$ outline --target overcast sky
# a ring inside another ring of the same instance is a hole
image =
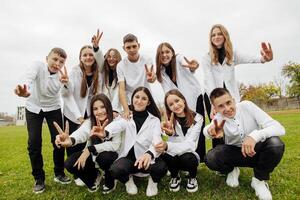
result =
[[[98,0],[73,1],[51,0],[28,0],[24,1],[10,0],[1,0],[0,15],[0,54],[1,66],[0,89],[0,112],[7,112],[15,115],[17,105],[24,105],[25,101],[13,94],[13,90],[20,79],[32,62],[38,60],[44,60],[50,49],[56,46],[62,47],[67,51],[68,57],[66,64],[69,70],[78,63],[78,56],[80,48],[84,45],[90,43],[91,36],[96,32],[97,28],[104,32],[101,42],[101,48],[104,52],[111,47],[119,49],[123,56],[122,43],[122,37],[130,32],[138,36],[141,47],[140,52],[154,58],[157,46],[162,42],[166,41],[172,44],[176,52],[184,55],[189,58],[200,59],[208,50],[208,34],[212,25],[218,23],[225,25],[229,31],[234,48],[246,54],[258,55],[261,41],[271,42],[274,53],[274,59],[271,63],[265,64],[242,65],[236,68],[236,74],[238,81],[248,84],[264,83],[273,81],[275,77],[279,77],[282,65],[289,61],[300,62],[300,44],[299,40],[300,32],[300,0],[250,0],[246,1],[232,0],[213,1],[191,0],[180,1],[170,0],[108,0],[104,1]],[[162,93],[155,94],[156,99],[160,99]],[[201,72],[197,73],[200,80]]]

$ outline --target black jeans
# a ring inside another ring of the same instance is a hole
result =
[[[167,172],[167,166],[166,164],[160,157],[155,159],[155,163],[154,164],[150,164],[149,168],[147,170],[143,169],[138,169],[135,165],[134,167],[135,160],[133,160],[127,157],[122,157],[115,161],[110,168],[112,176],[116,179],[118,179],[120,182],[125,183],[129,180],[129,176],[130,174],[134,174],[139,172],[147,174],[149,173],[155,183],[158,183],[161,179]]]
[[[32,170],[32,174],[36,180],[38,179],[45,180],[45,173],[43,169],[43,158],[41,153],[42,145],[42,127],[44,118],[46,119],[51,136],[51,142],[53,146],[53,154],[54,170],[55,176],[64,175],[64,156],[65,148],[57,148],[54,142],[57,134],[57,132],[53,124],[54,121],[58,123],[58,125],[62,127],[62,116],[61,109],[45,112],[41,110],[39,114],[33,113],[26,109],[26,117],[28,136],[28,150],[31,163]]]
[[[206,165],[211,169],[225,174],[231,172],[234,167],[249,167],[253,168],[255,177],[260,180],[269,180],[270,174],[279,163],[283,155],[285,146],[279,137],[272,137],[267,139],[263,142],[258,142],[255,147],[256,154],[252,157],[243,157],[241,151],[241,147],[234,146],[228,145],[219,145],[208,152],[206,156],[205,161]]]
[[[71,147],[66,148],[67,155],[68,157],[72,155],[74,153],[81,151],[85,148],[86,144],[86,142],[82,143],[81,143]],[[73,122],[65,116],[64,117],[64,124],[65,124],[67,120],[69,123],[69,133],[70,135],[80,127],[80,125]]]
[[[77,165],[75,167],[74,165],[82,153],[82,151],[81,151],[74,153],[66,160],[65,165],[66,168],[69,172],[78,177],[90,188],[94,185],[96,179],[98,174],[98,170],[95,166],[95,164],[92,159],[92,155],[89,156],[86,161],[84,169],[82,169],[78,170]],[[99,153],[96,158],[96,161],[101,169],[105,172],[105,185],[110,188],[114,185],[114,179],[111,175],[109,169],[113,162],[117,159],[118,155],[116,152],[109,151],[106,151]]]
[[[189,177],[191,178],[195,178],[197,174],[198,160],[196,156],[194,154],[189,152],[190,153],[184,153],[183,155],[177,156],[179,155],[173,156],[172,156],[166,153],[160,156],[167,164],[169,172],[170,170],[171,176],[172,178],[176,178],[178,176],[178,172],[181,170],[188,171],[189,173]]]

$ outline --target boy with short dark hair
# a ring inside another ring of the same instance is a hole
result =
[[[140,42],[139,44],[136,36],[132,34],[126,34],[123,39],[123,50],[127,53],[127,57],[122,60],[118,63],[117,69],[117,73],[119,86],[119,96],[120,102],[123,108],[125,118],[128,118],[130,113],[129,109],[130,99],[133,92],[136,88],[142,86],[146,87],[150,90],[149,82],[155,82],[155,74],[153,71],[153,65],[152,60],[148,57],[139,54]],[[151,69],[149,71],[148,66],[151,66]]]
[[[32,170],[32,175],[34,176],[35,182],[33,190],[34,193],[42,193],[45,189],[45,173],[43,169],[43,160],[41,152],[42,146],[42,127],[44,118],[46,119],[51,136],[51,140],[53,147],[54,172],[55,174],[54,181],[63,184],[68,184],[72,181],[64,174],[64,148],[57,148],[54,143],[57,132],[53,124],[54,120],[61,126],[63,125],[60,101],[60,89],[68,84],[68,78],[66,68],[64,65],[67,55],[63,49],[59,48],[53,48],[46,58],[46,62],[35,62],[26,73],[25,80],[23,85],[17,85],[15,92],[16,95],[27,98],[26,105],[26,117],[28,136],[28,149]],[[64,67],[64,72],[62,71],[62,67]]]
[[[249,101],[244,101],[236,103],[227,89],[223,88],[215,88],[210,95],[210,99],[217,113],[214,118],[211,124],[206,126],[203,132],[206,137],[211,138],[223,138],[225,143],[217,146],[208,152],[205,159],[205,163],[210,169],[218,171],[227,175],[226,184],[231,187],[237,187],[239,184],[238,178],[240,173],[239,167],[251,167],[254,171],[254,176],[252,179],[251,185],[259,199],[264,200],[271,200],[272,196],[267,184],[265,181],[270,179],[270,174],[279,163],[284,153],[284,144],[278,136],[284,135],[285,131],[284,127],[253,103]]]

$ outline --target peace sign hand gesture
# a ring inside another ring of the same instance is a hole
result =
[[[270,43],[268,43],[268,47],[265,42],[262,42],[261,45],[261,52],[262,60],[261,58],[262,63],[271,61],[273,58],[273,53]]]
[[[166,113],[165,111],[165,115],[164,113],[166,121],[164,122],[162,122],[161,127],[161,128],[167,135],[171,136],[175,133],[174,126],[174,113],[172,112],[170,116],[170,119],[168,119],[168,117]]]
[[[15,94],[19,96],[20,97],[29,97],[30,95],[30,93],[28,92],[26,84],[24,84],[23,87],[21,85],[17,85],[17,86],[14,90]]]
[[[182,66],[189,68],[191,72],[193,72],[199,67],[199,63],[195,60],[194,59],[190,61],[191,60],[189,60],[185,57],[184,56],[185,62],[188,64],[182,64]]]
[[[60,82],[64,84],[66,84],[70,81],[69,80],[67,72],[66,66],[62,67],[64,68],[64,72],[60,69],[59,68],[60,78]]]
[[[215,119],[213,120],[214,124],[209,127],[208,130],[209,135],[213,138],[222,138],[224,134],[224,130],[223,128],[226,120],[222,120],[220,124],[219,125],[216,119]]]
[[[58,135],[56,135],[55,143],[58,148],[63,147],[68,147],[72,146],[72,142],[69,136],[69,124],[67,120],[65,126],[65,131],[63,131],[59,125],[55,122],[53,122],[53,123],[55,127],[58,132]]]
[[[91,40],[91,44],[92,43],[94,48],[98,48],[99,46],[99,42],[103,34],[103,32],[101,32],[100,34],[99,29],[97,29],[97,33],[95,36],[94,34]]]
[[[92,130],[91,131],[90,137],[92,138],[93,137],[97,137],[101,139],[104,139],[106,136],[105,130],[104,130],[108,123],[108,119],[105,120],[103,124],[102,125],[100,121],[97,117],[96,120],[97,126],[93,126]]]
[[[147,64],[145,64],[146,75],[147,79],[148,82],[153,83],[155,81],[156,77],[153,69],[153,65],[151,65],[150,71],[148,68]]]

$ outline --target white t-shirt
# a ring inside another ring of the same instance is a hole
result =
[[[142,86],[146,87],[150,90],[150,86],[147,81],[145,68],[145,64],[147,64],[147,66],[151,66],[153,64],[151,58],[141,55],[140,54],[138,61],[133,63],[134,62],[129,61],[127,57],[122,60],[118,63],[117,70],[118,82],[124,81],[125,82],[125,86],[127,101],[129,105],[131,102],[131,97],[134,90],[138,87]]]

